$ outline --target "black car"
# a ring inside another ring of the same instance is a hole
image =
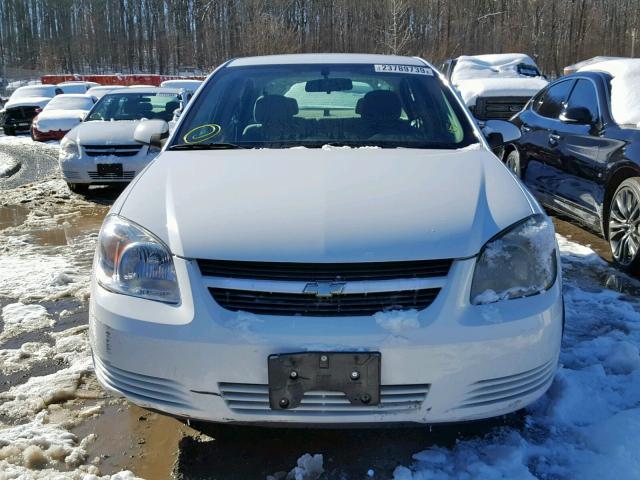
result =
[[[636,126],[617,125],[613,118],[610,105],[611,75],[601,72],[585,72],[562,77],[549,85],[535,96],[511,121],[521,130],[522,137],[514,144],[508,146],[505,155],[505,162],[524,182],[534,194],[546,207],[568,215],[600,234],[609,241],[614,260],[623,268],[636,274],[640,273],[640,131]]]

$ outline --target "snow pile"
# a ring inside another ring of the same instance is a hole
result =
[[[297,465],[289,472],[280,472],[274,475],[267,476],[267,480],[317,480],[324,473],[323,462],[323,455],[319,454],[311,455],[307,453],[300,457],[297,461]]]
[[[14,174],[20,167],[20,162],[15,158],[0,151],[0,178],[8,177]]]
[[[638,89],[638,83],[640,80],[640,59],[618,59],[592,64],[582,68],[578,71],[603,71],[609,73],[613,78],[611,82],[611,107],[614,120],[621,125],[635,125],[640,127],[640,92]]]
[[[74,265],[67,259],[61,256],[54,256],[41,253],[25,242],[25,248],[20,250],[12,249],[8,253],[0,246],[0,296],[17,298],[23,301],[44,299],[51,300],[74,295],[82,297],[88,293],[88,278]]]
[[[1,315],[4,327],[0,333],[0,342],[4,341],[9,338],[14,337],[22,333],[29,332],[53,326],[55,322],[49,316],[45,307],[35,304],[24,304],[19,302],[10,304],[2,308]],[[0,276],[2,275],[0,266]]]
[[[566,312],[566,325],[560,361],[562,365],[549,391],[537,402],[529,407],[525,427],[521,429],[504,427],[483,438],[459,441],[452,449],[433,447],[414,455],[412,465],[397,467],[393,474],[396,480],[439,479],[530,479],[541,478],[595,480],[605,478],[628,480],[640,478],[640,457],[638,453],[638,434],[640,428],[640,302],[637,297],[602,288],[600,275],[615,275],[635,288],[636,282],[611,268],[590,249],[576,244],[558,235],[563,264]]]

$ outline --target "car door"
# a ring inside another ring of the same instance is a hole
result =
[[[551,202],[559,187],[560,162],[557,151],[557,139],[556,132],[560,124],[559,118],[575,82],[575,79],[565,79],[552,84],[534,98],[531,109],[520,115],[522,137],[519,143],[526,158],[526,163],[523,180],[545,204]]]
[[[602,154],[607,141],[602,135],[603,123],[596,86],[593,80],[588,78],[578,78],[567,101],[564,111],[569,112],[576,109],[584,109],[589,112],[590,118],[587,122],[568,119],[562,114],[557,128],[551,133],[557,144],[555,151],[559,168],[562,176],[562,181],[558,183],[555,193],[564,204],[564,209],[595,226],[599,224],[600,208],[604,195],[603,179],[606,171],[606,155]]]

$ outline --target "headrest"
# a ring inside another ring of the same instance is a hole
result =
[[[401,114],[401,103],[396,93],[386,90],[375,90],[367,93],[364,97],[360,99],[356,105],[356,113],[360,114],[362,118],[370,119],[393,120],[399,119]]]
[[[272,121],[280,121],[288,119],[292,117],[298,113],[298,105],[295,99],[279,95],[265,95],[257,99],[254,109],[254,114],[256,122],[263,124]]]
[[[167,102],[167,104],[165,106],[165,111],[168,112],[173,112],[180,107],[180,103],[177,101],[170,101],[172,102]]]

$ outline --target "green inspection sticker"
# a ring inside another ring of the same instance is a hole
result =
[[[220,126],[216,124],[206,124],[194,128],[184,135],[183,139],[185,143],[192,144],[201,143],[218,135],[222,130]]]

